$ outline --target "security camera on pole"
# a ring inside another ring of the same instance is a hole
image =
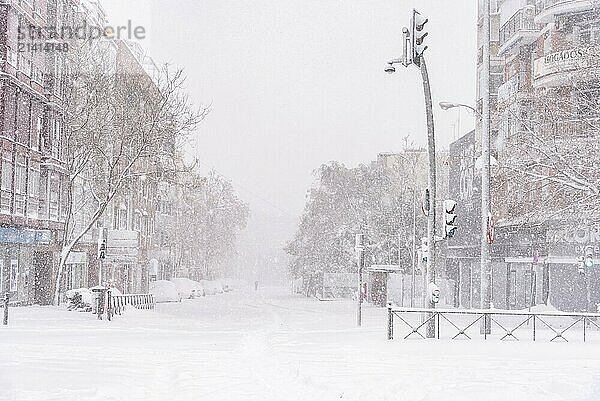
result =
[[[428,19],[417,11],[413,10],[410,29],[403,28],[403,56],[399,59],[390,60],[384,71],[391,74],[396,71],[394,65],[400,64],[406,67],[413,64],[420,69],[422,77],[427,118],[428,152],[429,171],[428,178],[428,198],[429,210],[427,210],[428,223],[427,228],[427,235],[429,252],[426,265],[427,283],[436,283],[435,265],[436,199],[436,161],[433,107],[430,83],[424,54],[428,47],[424,42],[429,33],[425,30]],[[426,327],[427,337],[432,339],[435,335],[435,323],[430,313]],[[426,307],[432,309],[436,304],[432,302],[431,297],[427,297]]]

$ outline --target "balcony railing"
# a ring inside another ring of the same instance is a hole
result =
[[[534,22],[534,17],[533,8],[525,8],[518,11],[499,29],[499,43],[501,47],[517,36],[526,32],[536,32],[537,28]]]
[[[537,0],[535,6],[535,11],[538,21],[546,23],[551,21],[556,11],[559,14],[571,12],[575,12],[594,9],[593,2],[589,0]],[[557,10],[552,10],[555,6]]]
[[[578,3],[583,1],[581,0],[538,0],[536,3],[536,13],[540,12],[558,5],[573,3]],[[590,3],[592,2],[588,1],[586,2]]]

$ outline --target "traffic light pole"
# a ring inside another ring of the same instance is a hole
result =
[[[413,9],[410,29],[403,28],[403,58],[390,61],[384,71],[391,74],[395,72],[394,64],[401,64],[406,67],[413,64],[421,69],[427,119],[428,155],[429,169],[428,178],[429,205],[427,231],[428,253],[424,286],[423,291],[425,297],[423,307],[434,308],[435,304],[428,288],[430,283],[435,283],[436,277],[435,265],[436,253],[435,239],[436,227],[436,161],[433,107],[430,82],[424,54],[427,47],[423,42],[429,33],[423,30],[428,19]],[[427,316],[426,333],[427,338],[435,338],[435,322],[431,313]]]
[[[436,258],[436,244],[435,240],[436,226],[436,184],[436,160],[433,107],[430,83],[425,57],[420,56],[420,68],[422,76],[427,118],[428,154],[429,167],[428,172],[429,200],[429,206],[427,226],[427,236],[429,249],[426,267],[427,286],[431,283],[435,283],[436,277],[436,266],[435,262]],[[432,316],[428,316],[428,322],[426,326],[426,338],[435,338],[435,322]],[[435,308],[435,304],[432,299],[431,294],[426,297],[426,308]]]
[[[490,246],[488,239],[490,208],[490,126],[491,122],[490,101],[490,0],[484,0],[483,5],[483,74],[484,81],[483,88],[482,132],[481,138],[482,152],[481,158],[482,162],[481,179],[481,261],[480,278],[481,282],[480,301],[480,305],[481,309],[491,309],[491,288],[492,274],[491,269]],[[491,322],[488,316],[482,320],[481,332],[487,334],[491,334]]]

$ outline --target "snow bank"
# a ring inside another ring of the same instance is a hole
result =
[[[204,290],[206,295],[215,295],[217,292],[217,288],[214,283],[214,282],[207,280],[200,280],[199,282]]]
[[[182,295],[179,290],[176,284],[170,281],[163,280],[159,280],[150,283],[149,293],[154,295],[155,299],[155,302],[180,302],[182,299]]]
[[[193,298],[205,295],[204,286],[199,282],[186,278],[173,278],[169,280],[174,283],[179,291],[183,297],[188,298]]]

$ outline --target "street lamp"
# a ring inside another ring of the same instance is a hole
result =
[[[476,115],[480,118],[482,117],[480,113],[472,106],[465,104],[460,103],[444,102],[440,102],[439,105],[442,110],[448,110],[454,108],[466,108],[470,110]]]

